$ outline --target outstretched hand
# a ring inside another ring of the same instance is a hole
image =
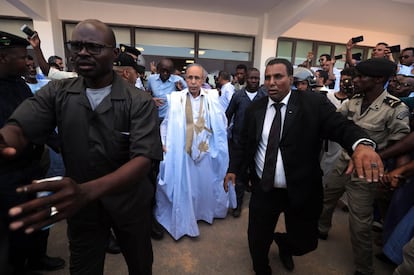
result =
[[[351,174],[355,169],[357,174],[360,179],[365,178],[367,182],[378,182],[380,178],[384,173],[384,169],[382,161],[380,157],[371,146],[364,145],[362,144],[357,145],[353,154],[352,155],[352,161],[348,166],[346,174]]]
[[[29,234],[35,231],[71,216],[74,214],[89,201],[82,185],[78,184],[70,178],[66,177],[60,180],[45,181],[43,182],[33,181],[32,184],[17,188],[16,191],[19,193],[33,193],[45,191],[53,192],[52,194],[44,197],[40,197],[14,207],[9,210],[9,216],[16,219],[10,224],[10,230],[17,230],[21,228],[25,228],[25,233]]]

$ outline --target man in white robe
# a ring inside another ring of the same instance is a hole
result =
[[[161,125],[161,133],[164,150],[164,159],[161,163],[156,196],[156,218],[172,236],[176,240],[185,235],[195,237],[199,235],[197,221],[202,220],[211,224],[214,218],[223,218],[227,215],[228,203],[228,195],[224,191],[222,187],[223,180],[227,170],[229,160],[227,142],[227,120],[224,112],[219,102],[219,96],[217,90],[207,90],[200,87],[206,79],[203,68],[198,64],[193,64],[187,67],[186,78],[188,88],[182,91],[171,93],[168,97],[168,110],[167,115]]]

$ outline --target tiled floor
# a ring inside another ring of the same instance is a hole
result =
[[[203,222],[199,223],[201,235],[197,238],[185,237],[176,242],[167,234],[163,240],[153,242],[154,255],[153,274],[158,275],[198,274],[203,275],[217,274],[234,275],[253,275],[247,242],[247,224],[248,208],[246,202],[243,208],[242,216],[236,219],[230,215],[225,219],[215,220],[213,225],[209,225]],[[352,275],[354,271],[351,248],[349,237],[347,213],[337,209],[334,216],[334,224],[327,241],[320,241],[316,251],[300,257],[294,257],[295,267],[294,272],[287,272],[280,263],[277,246],[273,244],[269,253],[273,274],[320,275]],[[67,261],[69,255],[65,230],[65,222],[61,222],[52,228],[49,240],[49,255],[64,257]],[[126,265],[121,255],[107,255],[105,270],[105,275],[128,275]],[[375,275],[392,275],[393,268],[380,262],[374,258]],[[48,275],[58,275],[69,274],[68,267],[62,270],[44,273]],[[283,218],[278,223],[277,230],[283,230]],[[380,248],[374,245],[375,253],[380,252]]]

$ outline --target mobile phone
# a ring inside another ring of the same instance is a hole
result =
[[[396,46],[387,47],[390,51],[392,53],[399,53],[401,51],[400,46],[401,45],[394,45]]]
[[[352,43],[354,44],[360,42],[364,40],[363,36],[361,35],[362,36],[354,37],[352,39]]]
[[[361,60],[362,55],[363,54],[359,52],[359,53],[352,54],[352,59],[359,60]]]
[[[33,37],[35,33],[32,29],[25,24],[19,29],[29,37]]]
[[[339,55],[335,55],[335,59],[338,60],[342,59],[343,57],[343,55],[341,54]]]

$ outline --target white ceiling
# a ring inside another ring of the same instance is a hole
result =
[[[206,0],[202,1],[186,0],[116,0],[117,3],[132,5],[148,6],[152,7],[169,8],[188,10],[194,10],[208,12],[246,16],[257,17],[262,16],[265,12],[278,4],[281,0],[231,0]],[[113,3],[113,0],[89,0],[92,1]]]
[[[412,20],[414,13],[414,0],[327,0],[320,9],[310,11],[301,21],[310,23],[353,28],[358,28],[373,31],[393,33],[402,35],[413,36],[412,25]],[[283,1],[288,0],[206,0],[202,1],[186,0],[117,0],[116,2],[122,4],[191,10],[228,14],[253,17],[260,17]],[[113,3],[113,0],[85,0],[87,1],[104,2]]]

